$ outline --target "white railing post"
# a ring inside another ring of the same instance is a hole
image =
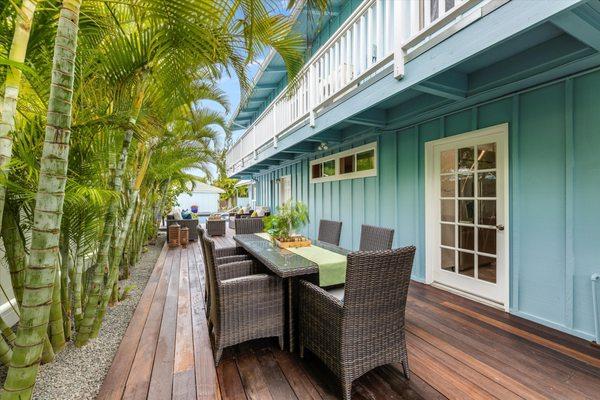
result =
[[[253,157],[256,161],[257,157],[257,153],[256,136],[256,125],[254,125],[251,132],[252,136],[253,144]]]
[[[410,34],[409,26],[412,18],[410,18],[412,8],[419,8],[418,0],[402,1],[395,4],[393,12],[394,14],[394,27],[395,25],[394,34],[394,77],[401,80],[404,76],[404,61],[405,53],[403,49],[403,44]]]
[[[318,94],[318,76],[317,63],[313,63],[310,67],[309,72],[309,126],[315,128],[315,108],[317,104]]]

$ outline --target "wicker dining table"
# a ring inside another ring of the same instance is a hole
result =
[[[235,242],[269,269],[273,273],[285,281],[287,290],[287,315],[288,337],[289,350],[294,352],[295,340],[295,331],[294,327],[296,306],[295,302],[296,292],[295,287],[298,279],[313,276],[319,273],[319,268],[316,263],[306,258],[285,249],[279,247],[270,240],[268,240],[255,234],[240,234],[234,236]],[[312,245],[317,246],[341,255],[347,255],[349,251],[340,247],[325,242],[313,241]]]

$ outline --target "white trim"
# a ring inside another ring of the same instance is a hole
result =
[[[333,154],[310,161],[309,170],[310,183],[318,183],[342,180],[377,176],[378,166],[378,162],[377,141],[371,143]],[[339,174],[339,159],[345,157],[365,152],[373,149],[374,155],[374,168],[369,170],[361,171],[356,171],[351,173]],[[316,164],[320,164],[331,160],[335,161],[335,173],[334,175],[317,178],[312,178],[312,166]]]
[[[510,188],[509,183],[508,123],[494,126],[432,141],[425,143],[425,257],[426,271],[425,280],[426,284],[441,283],[435,280],[435,266],[438,248],[434,244],[438,243],[437,216],[439,205],[437,188],[438,180],[434,178],[435,169],[435,149],[441,145],[446,146],[467,140],[472,141],[494,136],[498,147],[498,154],[503,155],[496,158],[497,170],[502,172],[502,181],[497,188],[504,188],[502,195],[503,199],[502,212],[504,217],[496,223],[504,225],[504,239],[498,242],[498,254],[502,253],[502,306],[505,311],[509,311],[510,293],[510,226],[509,203],[510,197],[509,192]],[[484,299],[472,293],[468,296],[489,304],[490,299]],[[464,293],[464,289],[454,288],[458,293]],[[449,284],[440,284],[445,288],[447,288]],[[494,303],[499,304],[495,298]]]

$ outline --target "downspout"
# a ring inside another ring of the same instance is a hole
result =
[[[591,275],[592,285],[592,289],[593,309],[595,325],[595,333],[596,337],[595,342],[596,344],[600,344],[600,317],[599,313],[598,300],[597,287],[600,280],[600,273],[595,273]]]

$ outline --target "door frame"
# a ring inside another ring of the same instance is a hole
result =
[[[510,174],[509,165],[509,127],[508,122],[489,127],[431,141],[425,143],[425,250],[425,283],[436,286],[474,300],[509,311],[510,304],[510,186],[509,178]],[[438,223],[435,217],[437,213],[436,209],[439,205],[437,198],[433,198],[437,192],[436,188],[437,180],[434,174],[436,170],[434,149],[438,145],[485,137],[494,135],[501,136],[497,145],[505,156],[497,160],[497,169],[501,168],[505,171],[502,183],[505,189],[503,205],[504,221],[503,220],[505,238],[503,250],[503,277],[504,285],[502,289],[503,297],[503,305],[467,292],[435,282],[433,260],[438,260],[434,252],[437,252],[436,241],[436,230]]]

